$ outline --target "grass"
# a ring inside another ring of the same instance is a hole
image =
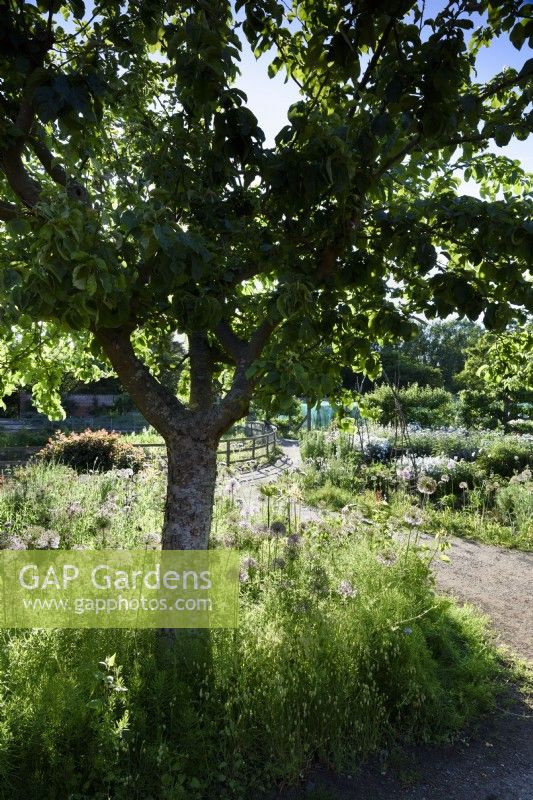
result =
[[[0,797],[90,800],[199,800],[215,797],[225,800],[244,800],[279,782],[292,782],[314,758],[342,771],[369,752],[395,741],[450,740],[471,717],[493,704],[501,667],[487,637],[484,622],[476,613],[435,595],[429,565],[430,553],[391,536],[391,507],[379,502],[371,491],[360,498],[362,513],[374,516],[371,528],[361,515],[296,527],[278,516],[290,507],[283,485],[272,531],[265,528],[265,504],[251,518],[243,519],[238,506],[224,489],[217,506],[213,547],[236,546],[248,560],[242,577],[240,627],[234,631],[212,631],[209,636],[178,636],[172,649],[163,649],[156,632],[128,630],[7,630],[0,633]],[[27,536],[34,526],[51,527],[61,534],[61,546],[140,547],[145,534],[160,527],[163,499],[163,475],[154,468],[131,478],[118,473],[78,476],[66,467],[29,466],[0,490],[0,518],[7,524],[2,537]],[[393,513],[403,513],[411,506],[409,497]]]

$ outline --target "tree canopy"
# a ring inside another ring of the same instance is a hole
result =
[[[86,9],[82,1],[1,3],[0,61],[2,242],[0,252],[4,392],[18,383],[37,384],[40,408],[58,413],[58,372],[67,367],[92,378],[108,359],[147,418],[166,433],[160,411],[165,405],[183,415],[185,405],[172,402],[155,376],[170,336],[178,332],[188,337],[191,374],[189,406],[194,410],[216,409],[216,434],[246,411],[252,392],[270,408],[295,394],[318,398],[338,386],[338,369],[346,363],[375,374],[378,360],[371,342],[385,342],[415,331],[412,315],[445,316],[455,311],[495,331],[533,307],[529,268],[533,254],[531,181],[518,162],[487,150],[531,133],[533,60],[525,57],[522,69],[504,68],[483,84],[476,79],[475,54],[497,37],[508,38],[517,49],[533,42],[532,6],[513,0],[443,2],[440,12],[430,17],[423,2],[403,0],[346,3],[323,0],[283,3],[273,0],[176,2],[103,0]],[[258,55],[269,54],[269,75],[281,72],[299,85],[302,99],[289,109],[287,123],[270,146],[236,81],[244,42]],[[479,184],[480,198],[461,193],[461,176]]]

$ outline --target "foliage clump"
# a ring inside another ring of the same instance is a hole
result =
[[[59,432],[54,435],[37,455],[38,459],[44,462],[55,462],[67,465],[79,472],[93,470],[104,472],[114,469],[130,469],[136,472],[141,469],[143,462],[142,450],[126,442],[120,434],[103,430],[93,431],[88,429],[84,432],[66,434]]]
[[[394,392],[387,384],[380,386],[362,398],[361,404],[366,414],[382,425],[390,425],[401,419],[408,423],[414,423],[424,427],[438,427],[447,425],[453,422],[455,414],[452,394],[442,388],[422,387],[415,384]]]

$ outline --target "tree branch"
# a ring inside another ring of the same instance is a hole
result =
[[[27,171],[21,159],[25,141],[29,134],[33,123],[34,113],[31,104],[27,99],[23,99],[15,123],[15,139],[12,145],[6,150],[2,159],[2,167],[10,186],[13,191],[27,207],[33,208],[37,202],[39,195],[40,187]]]
[[[361,93],[365,88],[386,46],[389,35],[395,24],[396,19],[392,16],[381,36],[371,59],[360,81],[357,86],[356,93]]]
[[[379,180],[386,171],[395,164],[401,162],[405,156],[411,152],[419,142],[421,137],[420,133],[409,140],[401,151],[393,157],[387,160],[383,163],[378,171],[374,176],[374,180]],[[442,145],[443,148],[448,145]]]
[[[524,81],[526,81],[530,78],[530,74],[523,75],[521,78],[519,73],[518,75],[505,78],[493,85],[486,86],[484,90],[479,93],[479,98],[483,100],[491,97],[498,93],[500,90],[517,86]]]
[[[185,420],[188,412],[185,406],[165,387],[152,375],[144,363],[136,356],[132,345],[129,331],[125,329],[100,329],[94,331],[95,340],[100,344],[124,387],[130,394],[136,405],[150,424],[160,432],[166,440],[175,436],[180,420]]]
[[[66,188],[68,196],[85,203],[89,203],[89,197],[86,189],[83,185],[69,177],[65,170],[53,155],[44,142],[40,137],[34,137],[30,143],[35,154],[50,177],[58,184]]]
[[[193,332],[188,336],[189,342],[190,372],[191,377],[190,404],[191,408],[203,410],[209,408],[213,400],[213,356],[208,339],[207,334],[200,332]]]
[[[219,405],[214,409],[213,424],[216,432],[219,436],[232,423],[244,416],[247,412],[254,388],[259,379],[259,375],[251,377],[247,375],[249,368],[261,354],[277,325],[273,320],[265,319],[255,330],[250,338],[249,343],[245,344],[240,356],[237,361],[233,379],[230,389]]]
[[[246,346],[246,342],[240,339],[234,332],[228,322],[223,320],[215,327],[215,334],[223,348],[233,361],[236,363],[243,357]]]

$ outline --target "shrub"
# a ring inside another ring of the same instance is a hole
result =
[[[401,408],[401,412],[407,423],[416,423],[424,427],[438,427],[446,425],[453,421],[455,413],[452,394],[441,388],[419,387],[416,383],[395,393],[387,386],[381,386],[364,396],[362,404],[380,424],[388,425],[394,423],[399,417],[396,401],[398,401]]]
[[[478,433],[473,433],[465,429],[445,430],[423,430],[410,432],[408,442],[409,451],[419,456],[445,456],[470,461],[476,458],[482,443],[482,435]]]
[[[529,546],[533,547],[533,483],[531,479],[531,474],[529,470],[524,474],[524,480],[512,481],[506,486],[502,487],[496,494],[496,510],[503,524],[509,525],[526,535],[529,533]]]
[[[519,419],[511,420],[508,423],[509,428],[514,432],[521,434],[526,434],[533,435],[533,419],[517,418]]]
[[[314,507],[325,508],[338,511],[350,503],[353,497],[352,492],[334,485],[328,482],[324,485],[316,489],[307,490],[305,497],[307,502]]]
[[[489,474],[493,473],[504,477],[510,477],[514,474],[522,471],[528,467],[533,469],[533,439],[509,436],[494,442],[481,452],[478,461],[480,468]]]
[[[44,462],[56,462],[70,466],[79,472],[94,470],[103,472],[113,469],[132,469],[135,473],[142,467],[143,461],[142,450],[124,441],[123,437],[117,433],[112,433],[105,430],[94,431],[88,430],[81,433],[74,433],[66,434],[59,432],[54,435],[37,455],[38,459]]]

